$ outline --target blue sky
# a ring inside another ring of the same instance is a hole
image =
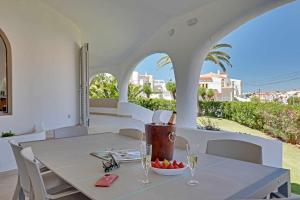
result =
[[[261,16],[247,23],[225,37],[219,42],[232,44],[232,49],[226,50],[232,57],[231,61],[233,65],[233,69],[229,69],[229,75],[233,78],[241,79],[244,83],[244,92],[252,92],[260,90],[267,91],[283,90],[300,89],[300,0],[276,9]],[[165,80],[174,79],[174,72],[169,68],[164,68],[157,71],[156,64],[157,60],[163,55],[155,54],[146,58],[138,64],[136,71],[143,73],[148,73],[153,75],[155,79],[161,79]],[[211,71],[215,72],[220,68],[208,62],[205,62],[201,73],[206,73]]]

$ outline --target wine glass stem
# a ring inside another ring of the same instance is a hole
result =
[[[191,171],[191,177],[193,180],[194,176],[194,169],[189,170]]]
[[[148,176],[148,169],[145,169],[145,181],[148,182],[149,181]]]

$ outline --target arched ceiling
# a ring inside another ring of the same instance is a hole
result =
[[[162,27],[175,19],[197,10],[202,13],[199,23],[201,29],[206,35],[210,35],[205,27],[209,24],[209,28],[213,26],[209,22],[211,21],[217,25],[227,23],[233,17],[244,14],[245,10],[250,9],[259,9],[259,6],[268,3],[272,3],[277,4],[281,2],[287,3],[290,0],[41,0],[74,22],[81,30],[83,42],[90,42],[90,64],[92,68],[106,68],[110,67],[117,68],[122,65],[122,62],[126,61],[140,50],[140,47],[150,40],[150,38],[157,34],[158,30],[162,31]],[[200,10],[207,7],[212,10]],[[214,15],[217,19],[210,20]],[[164,34],[164,37],[168,37],[168,34]],[[206,13],[208,17],[205,19]],[[225,18],[228,14],[228,19]],[[214,7],[218,9],[211,9]]]
[[[81,29],[83,36],[83,41],[88,41],[91,45],[91,67],[95,67],[101,65],[112,65],[112,63],[117,63],[118,58],[121,60],[128,56],[128,52],[134,51],[141,43],[153,34],[156,30],[170,19],[176,16],[181,15],[205,4],[212,0],[169,0],[167,1],[155,0],[84,0],[45,0],[47,4],[54,8],[61,13],[72,20]]]

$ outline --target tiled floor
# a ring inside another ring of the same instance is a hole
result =
[[[4,173],[0,173],[0,199],[3,200],[11,200],[14,192],[17,181],[17,171],[15,170],[13,171],[6,172]]]

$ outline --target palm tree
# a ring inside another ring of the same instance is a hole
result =
[[[174,100],[176,100],[176,83],[175,82],[170,80],[170,82],[169,80],[166,84],[166,88],[171,94]]]
[[[207,90],[205,87],[201,87],[201,85],[198,89],[198,95],[200,95],[203,101],[206,100]]]
[[[94,99],[101,98],[107,98],[118,99],[119,95],[119,91],[117,86],[118,84],[117,79],[111,75],[103,73],[99,74],[97,74],[93,79],[90,84],[89,92],[90,96],[90,98]]]
[[[212,100],[215,94],[214,95],[214,90],[213,89],[209,89],[208,88],[207,93],[206,95],[209,100]]]
[[[129,100],[133,100],[137,98],[143,91],[143,89],[140,85],[136,85],[131,83],[129,83],[128,88],[128,98]]]
[[[150,96],[153,92],[150,84],[148,83],[147,83],[143,85],[143,91],[146,95],[147,98],[150,98]]]
[[[219,50],[219,49],[224,48],[232,48],[232,46],[228,44],[222,43],[220,44],[214,45],[211,50],[207,55],[205,59],[205,61],[209,61],[220,66],[224,73],[225,71],[226,73],[227,69],[226,67],[232,67],[230,60],[231,57],[225,52]],[[160,68],[172,63],[171,60],[171,58],[167,55],[164,56],[158,60],[157,65]]]

